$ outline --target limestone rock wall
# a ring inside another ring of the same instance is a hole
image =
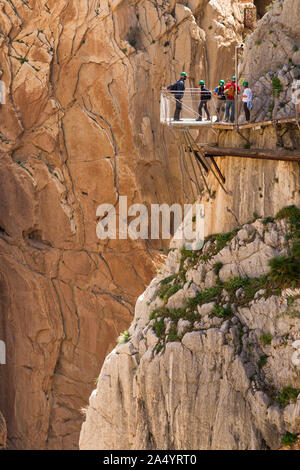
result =
[[[258,23],[255,32],[246,39],[246,48],[240,72],[240,76],[248,80],[254,94],[252,119],[258,121],[295,116],[296,110],[296,104],[292,96],[300,86],[295,82],[300,79],[300,28],[298,19],[300,14],[300,6],[298,0],[277,0],[271,4],[272,8],[268,11]]]
[[[281,438],[287,432],[298,434],[300,425],[299,369],[293,363],[294,342],[300,338],[299,289],[277,289],[275,281],[270,288],[266,280],[270,269],[267,261],[276,256],[285,256],[288,250],[286,236],[291,231],[284,220],[259,219],[250,224],[246,224],[228,238],[224,247],[218,238],[207,241],[200,253],[193,254],[172,250],[164,267],[137,302],[134,320],[129,330],[129,341],[117,346],[105,360],[96,390],[92,393],[86,419],[81,431],[80,449],[189,449],[214,450],[277,449],[281,447]],[[295,388],[295,398],[281,401],[284,387]]]
[[[253,218],[253,214],[257,214],[262,217],[273,216],[285,205],[293,204],[300,205],[300,168],[298,162],[272,161],[240,158],[236,157],[218,157],[216,160],[222,173],[226,177],[225,187],[226,193],[216,181],[215,177],[210,173],[207,178],[208,191],[204,186],[198,200],[204,205],[205,217],[205,235],[227,231],[245,223]],[[200,144],[207,141],[217,145],[221,148],[243,148],[248,145],[252,148],[267,149],[278,153],[299,149],[300,145],[300,133],[295,125],[292,129],[288,126],[271,127],[252,129],[244,129],[238,136],[236,132],[224,131],[219,132],[218,136],[212,133],[208,136],[204,131],[195,134],[195,138]]]
[[[82,419],[80,409],[85,406],[104,358],[112,348],[116,337],[130,322],[136,298],[142,292],[154,273],[157,252],[148,244],[113,241],[101,244],[96,237],[96,207],[103,202],[117,206],[119,195],[128,195],[128,202],[183,202],[191,197],[173,133],[159,125],[159,89],[175,80],[183,69],[189,73],[191,87],[203,77],[213,85],[220,74],[231,75],[233,51],[242,31],[240,12],[234,0],[147,1],[112,0],[81,2],[28,0],[23,2],[0,0],[0,52],[1,78],[6,86],[6,104],[0,107],[0,185],[1,189],[0,230],[1,260],[0,339],[7,342],[7,364],[0,367],[0,407],[7,420],[9,446],[13,448],[76,448]]]
[[[291,360],[294,349],[293,344],[299,337],[299,290],[288,289],[266,294],[265,288],[254,289],[246,303],[242,300],[246,291],[236,286],[234,296],[223,287],[233,277],[263,278],[269,274],[269,259],[286,253],[287,225],[282,221],[270,222],[261,219],[246,224],[214,258],[205,259],[214,245],[208,242],[199,258],[184,259],[177,250],[170,252],[165,266],[137,302],[134,320],[129,330],[130,341],[120,345],[105,359],[96,390],[92,393],[86,419],[81,431],[80,444],[81,449],[194,449],[278,449],[281,445],[281,438],[287,432],[299,434],[299,399],[279,405],[280,391],[289,386],[299,389],[299,374]],[[299,163],[260,161],[235,158],[218,158],[217,162],[226,178],[226,194],[215,182],[211,174],[208,178],[209,191],[203,190],[198,200],[205,204],[206,234],[229,231],[256,217],[274,216],[283,206],[294,203],[299,206]],[[247,40],[241,71],[253,87],[267,71],[271,72],[268,87],[262,90],[263,99],[270,99],[272,78],[287,75],[287,83],[297,70],[296,58],[291,67],[284,67],[288,51],[297,53],[295,46],[299,28],[294,16],[299,3],[288,0],[275,3],[273,8],[258,24],[257,30]],[[217,134],[210,131],[192,132],[197,143],[216,143],[221,147],[251,146],[281,151],[299,149],[299,134],[295,127],[278,126],[237,133],[225,131]],[[281,39],[276,48],[266,39],[261,48],[252,49],[258,37],[262,38],[270,24]],[[221,300],[214,297],[222,282]],[[165,289],[170,282],[170,291]],[[260,115],[254,110],[256,119]]]
[[[240,77],[248,80],[254,94],[251,120],[256,121],[295,116],[297,110],[294,101],[300,81],[299,43],[300,33],[299,21],[295,20],[299,15],[299,2],[295,0],[273,1],[273,6],[258,23],[255,31],[247,36],[239,70]],[[205,235],[231,230],[239,224],[245,223],[252,218],[254,213],[263,216],[273,216],[284,206],[290,204],[300,205],[300,178],[299,163],[267,161],[224,157],[215,159],[226,179],[225,193],[210,172],[207,180],[209,192],[204,186],[199,199],[205,206]],[[202,130],[192,132],[194,139],[201,145],[206,143],[223,148],[256,148],[272,150],[279,153],[300,149],[300,134],[297,126],[279,125],[243,130],[239,132]],[[240,106],[240,122],[244,122],[244,112]]]

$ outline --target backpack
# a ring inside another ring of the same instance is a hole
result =
[[[224,93],[225,87],[220,85],[220,86],[217,87],[217,96],[220,97],[224,96]]]
[[[226,90],[228,96],[233,98],[235,95],[235,87],[236,86],[232,85]]]
[[[172,91],[174,91],[178,90],[177,82],[175,83],[174,84],[169,86],[168,89]]]

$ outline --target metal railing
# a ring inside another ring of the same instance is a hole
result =
[[[180,115],[180,120],[189,121],[194,121],[199,118],[198,110],[201,98],[201,88],[186,88],[183,97],[180,101],[182,105],[182,109]],[[169,124],[174,121],[174,115],[177,101],[176,96],[181,92],[163,89],[161,92],[160,107],[160,122],[162,123]],[[202,110],[202,122],[214,122],[224,120],[225,116],[225,110],[226,100],[219,100],[213,93],[211,99],[207,101],[207,107],[211,118],[208,121],[206,112],[204,108]]]
[[[182,107],[180,114],[180,121],[189,125],[195,122],[199,118],[198,109],[201,98],[201,90],[198,88],[186,88],[182,99],[180,100]],[[178,91],[172,91],[162,88],[160,102],[160,123],[169,125],[175,122],[174,117],[177,99]],[[226,100],[219,100],[218,97],[212,94],[212,98],[206,102],[210,116],[209,121],[205,111],[202,107],[202,124],[211,124],[218,123],[225,124],[225,116]],[[235,100],[234,104],[235,110],[235,118],[234,122],[229,121],[227,124],[232,124],[237,128],[242,125],[250,125],[254,126],[258,121],[252,118],[251,123],[245,123],[241,99],[242,90],[239,95],[235,94]],[[299,103],[295,103],[295,113],[281,118],[266,118],[262,121],[267,123],[285,121],[295,120],[300,130],[300,96]],[[232,113],[230,109],[229,115]],[[241,116],[242,120],[240,121]]]

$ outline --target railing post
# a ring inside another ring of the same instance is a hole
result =
[[[239,49],[243,49],[244,45],[245,44],[240,44],[235,47],[235,71],[236,81],[235,100],[235,125],[238,126],[238,116],[239,106],[238,95],[239,77],[239,73],[238,68],[239,62],[238,51]]]
[[[6,347],[5,342],[1,340],[0,343],[0,365],[5,365],[6,363]]]
[[[236,79],[235,98],[235,126],[238,126],[238,119],[239,105],[238,97],[239,77],[239,72],[238,68],[239,64],[238,50],[243,48],[245,46],[242,44],[238,44],[240,45],[235,46],[235,73]]]
[[[235,109],[235,125],[237,125],[238,119],[238,79],[238,47],[240,46],[236,46],[235,49],[235,74],[236,78],[235,97],[235,101],[234,105]]]

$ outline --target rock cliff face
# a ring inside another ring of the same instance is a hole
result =
[[[118,206],[119,195],[127,195],[129,202],[183,202],[191,197],[173,133],[159,125],[159,89],[177,78],[182,68],[189,73],[191,87],[201,77],[212,82],[222,73],[231,76],[234,45],[239,41],[243,26],[239,8],[234,0],[147,1],[111,0],[83,2],[32,0],[21,2],[2,0],[0,4],[0,50],[1,78],[6,86],[6,104],[0,107],[0,183],[1,191],[0,228],[1,297],[0,338],[7,343],[7,364],[0,366],[0,407],[7,421],[9,444],[11,448],[77,448],[82,416],[79,410],[86,404],[103,359],[112,348],[116,337],[130,322],[136,299],[153,276],[158,245],[123,241],[100,242],[96,236],[96,207],[103,202]]]
[[[274,1],[272,7],[258,23],[255,32],[246,39],[246,48],[241,69],[241,76],[247,78],[254,93],[253,112],[253,117],[256,121],[295,116],[296,104],[293,98],[296,88],[300,88],[295,82],[300,79],[300,26],[298,21],[300,14],[300,3],[296,0]]]
[[[7,364],[0,366],[0,408],[7,422],[9,447],[14,448],[76,448],[83,418],[80,409],[86,405],[103,360],[114,345],[118,334],[126,328],[132,319],[135,301],[153,276],[157,265],[160,244],[113,240],[101,243],[96,236],[96,209],[100,203],[112,203],[117,209],[120,195],[128,195],[128,206],[134,202],[181,203],[194,200],[180,152],[178,135],[159,124],[159,89],[176,79],[183,68],[189,74],[189,86],[194,86],[203,77],[213,88],[220,77],[232,76],[234,46],[241,40],[244,23],[236,0],[175,0],[154,2],[149,0],[94,0],[87,2],[70,2],[66,0],[29,0],[22,2],[2,0],[0,4],[0,50],[1,78],[6,86],[6,104],[0,107],[0,185],[1,189],[0,230],[1,255],[0,338],[7,343]],[[207,215],[206,232],[230,230],[240,222],[246,222],[255,210],[261,215],[274,215],[280,207],[297,201],[299,184],[298,164],[270,163],[264,165],[238,160],[219,160],[231,189],[237,189],[234,197],[224,196],[213,180],[209,183],[216,192],[214,200],[203,196]],[[256,138],[277,146],[277,134],[266,131]],[[297,137],[287,132],[281,138],[287,146],[297,145]],[[220,142],[230,143],[231,136],[220,134]],[[280,187],[273,184],[275,178],[280,182]]]
[[[300,383],[299,370],[293,361],[294,348],[300,338],[300,289],[287,288],[299,285],[299,247],[295,238],[300,225],[300,211],[292,208],[278,213],[275,219],[259,219],[242,227],[237,231],[212,237],[206,242],[201,252],[172,250],[164,267],[137,302],[134,320],[127,335],[121,337],[121,343],[106,359],[99,378],[97,389],[92,393],[86,419],[81,432],[80,449],[279,449],[284,436],[295,440],[300,428]],[[293,263],[294,273],[289,275],[282,268],[282,264]],[[274,257],[282,260],[271,264],[271,271],[269,261]]]
[[[255,121],[294,117],[296,113],[295,99],[299,94],[300,64],[299,60],[300,40],[299,11],[299,2],[295,0],[268,2],[271,8],[257,24],[255,31],[247,36],[239,70],[240,79],[247,79],[254,94],[251,120]],[[218,164],[226,180],[226,194],[220,187],[210,172],[207,179],[208,189],[203,186],[201,194],[197,193],[205,207],[205,226],[206,234],[229,231],[238,224],[244,224],[256,213],[262,216],[273,216],[284,206],[290,204],[300,204],[300,175],[298,163],[293,163],[232,158],[218,158]],[[223,148],[260,148],[281,152],[298,149],[300,145],[300,134],[297,126],[283,125],[245,129],[239,132],[203,130],[193,132],[194,139],[201,145],[208,144]],[[244,122],[244,112],[240,107],[240,122]],[[254,2],[259,9],[263,2]]]
[[[239,225],[239,232],[218,235],[206,243],[202,252],[195,255],[182,251],[171,251],[165,266],[137,302],[134,320],[127,334],[120,338],[121,344],[105,359],[96,390],[92,393],[86,419],[81,432],[80,445],[81,449],[173,449],[278,449],[282,443],[295,441],[300,429],[299,369],[292,361],[299,334],[299,273],[295,274],[297,290],[293,282],[281,285],[274,282],[277,270],[270,269],[269,260],[288,256],[286,238],[290,238],[291,224],[276,212],[286,204],[299,203],[299,165],[285,162],[261,162],[237,159],[217,159],[226,179],[227,195],[215,183],[212,176],[208,176],[209,192],[203,191],[199,198],[205,207],[207,233],[225,232]],[[297,54],[299,27],[293,16],[299,5],[293,0],[275,3],[269,13],[258,23],[257,30],[247,39],[241,72],[255,90],[255,99],[274,100],[274,108],[262,114],[264,108],[255,102],[254,117],[260,119],[288,116],[294,113],[289,86],[298,75]],[[278,150],[299,148],[299,133],[288,126],[280,128],[273,126],[239,133],[219,132],[218,136],[207,130],[193,134],[198,143],[216,143],[221,147],[250,146]],[[264,35],[272,23],[272,33],[281,37],[275,47]],[[255,212],[268,218],[245,224]],[[278,80],[285,85],[277,96]],[[282,98],[287,100],[284,106],[279,105]]]

